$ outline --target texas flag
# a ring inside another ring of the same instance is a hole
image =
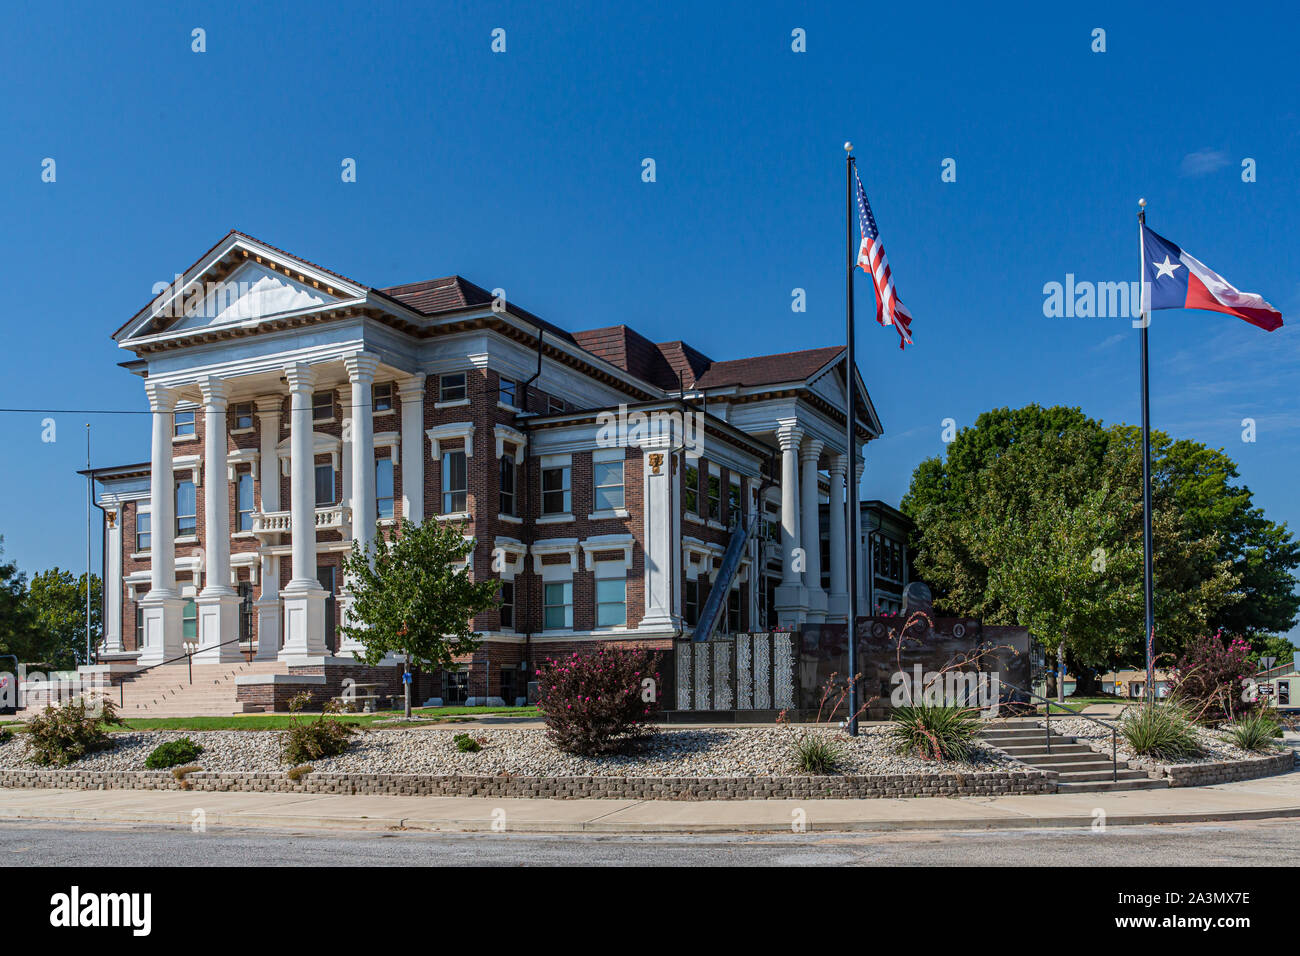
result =
[[[1152,309],[1187,308],[1215,311],[1237,316],[1267,331],[1275,330],[1284,324],[1281,313],[1256,293],[1241,292],[1216,273],[1173,243],[1142,224],[1145,281],[1142,293],[1142,311],[1149,314]]]

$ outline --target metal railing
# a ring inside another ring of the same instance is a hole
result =
[[[196,648],[176,657],[147,665],[125,677],[119,685],[119,706],[124,707],[124,690],[127,683],[153,668],[176,662],[185,659],[187,663],[188,684],[193,685],[193,656],[200,650],[204,651],[244,642],[244,638],[237,638],[215,645],[210,645]],[[245,652],[248,656],[248,662],[251,663],[253,656],[253,651],[251,647]]]
[[[1090,716],[1030,691],[1025,690],[1005,681],[1000,681],[1002,685],[1010,688],[1015,691],[1044,702],[1047,706],[1045,719],[1046,723],[1046,751],[1051,754],[1051,712],[1054,705],[1074,715],[1099,725],[1111,732],[1112,740],[1112,782],[1118,782],[1117,737],[1117,729],[1114,725],[1097,718]]]

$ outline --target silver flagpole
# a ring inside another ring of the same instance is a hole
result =
[[[848,732],[850,736],[858,736],[858,713],[859,705],[856,632],[857,602],[857,553],[859,518],[855,445],[856,431],[856,381],[855,328],[853,283],[856,260],[853,248],[853,192],[855,163],[852,143],[846,141],[846,234],[847,256],[846,291],[846,457],[848,462],[846,480],[846,530],[848,593],[847,631],[849,684],[848,705]],[[832,502],[830,507],[837,507],[838,503]]]
[[[1140,198],[1138,214],[1141,264],[1140,279],[1141,347],[1141,388],[1143,471],[1143,530],[1145,629],[1144,633],[1146,672],[1146,701],[1153,704],[1155,698],[1154,667],[1153,537],[1152,532],[1150,423],[1149,408],[1149,379],[1148,332],[1150,311],[1145,295],[1145,252],[1144,233],[1146,200]]]

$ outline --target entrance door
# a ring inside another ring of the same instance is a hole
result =
[[[317,566],[318,581],[327,594],[325,609],[325,643],[327,648],[333,655],[337,650],[336,619],[335,566]]]

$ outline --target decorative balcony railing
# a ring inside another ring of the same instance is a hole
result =
[[[327,505],[314,508],[314,522],[316,531],[331,530],[339,531],[346,537],[351,530],[351,509],[343,505]],[[257,512],[253,515],[252,531],[259,536],[293,532],[292,511],[287,511]]]

